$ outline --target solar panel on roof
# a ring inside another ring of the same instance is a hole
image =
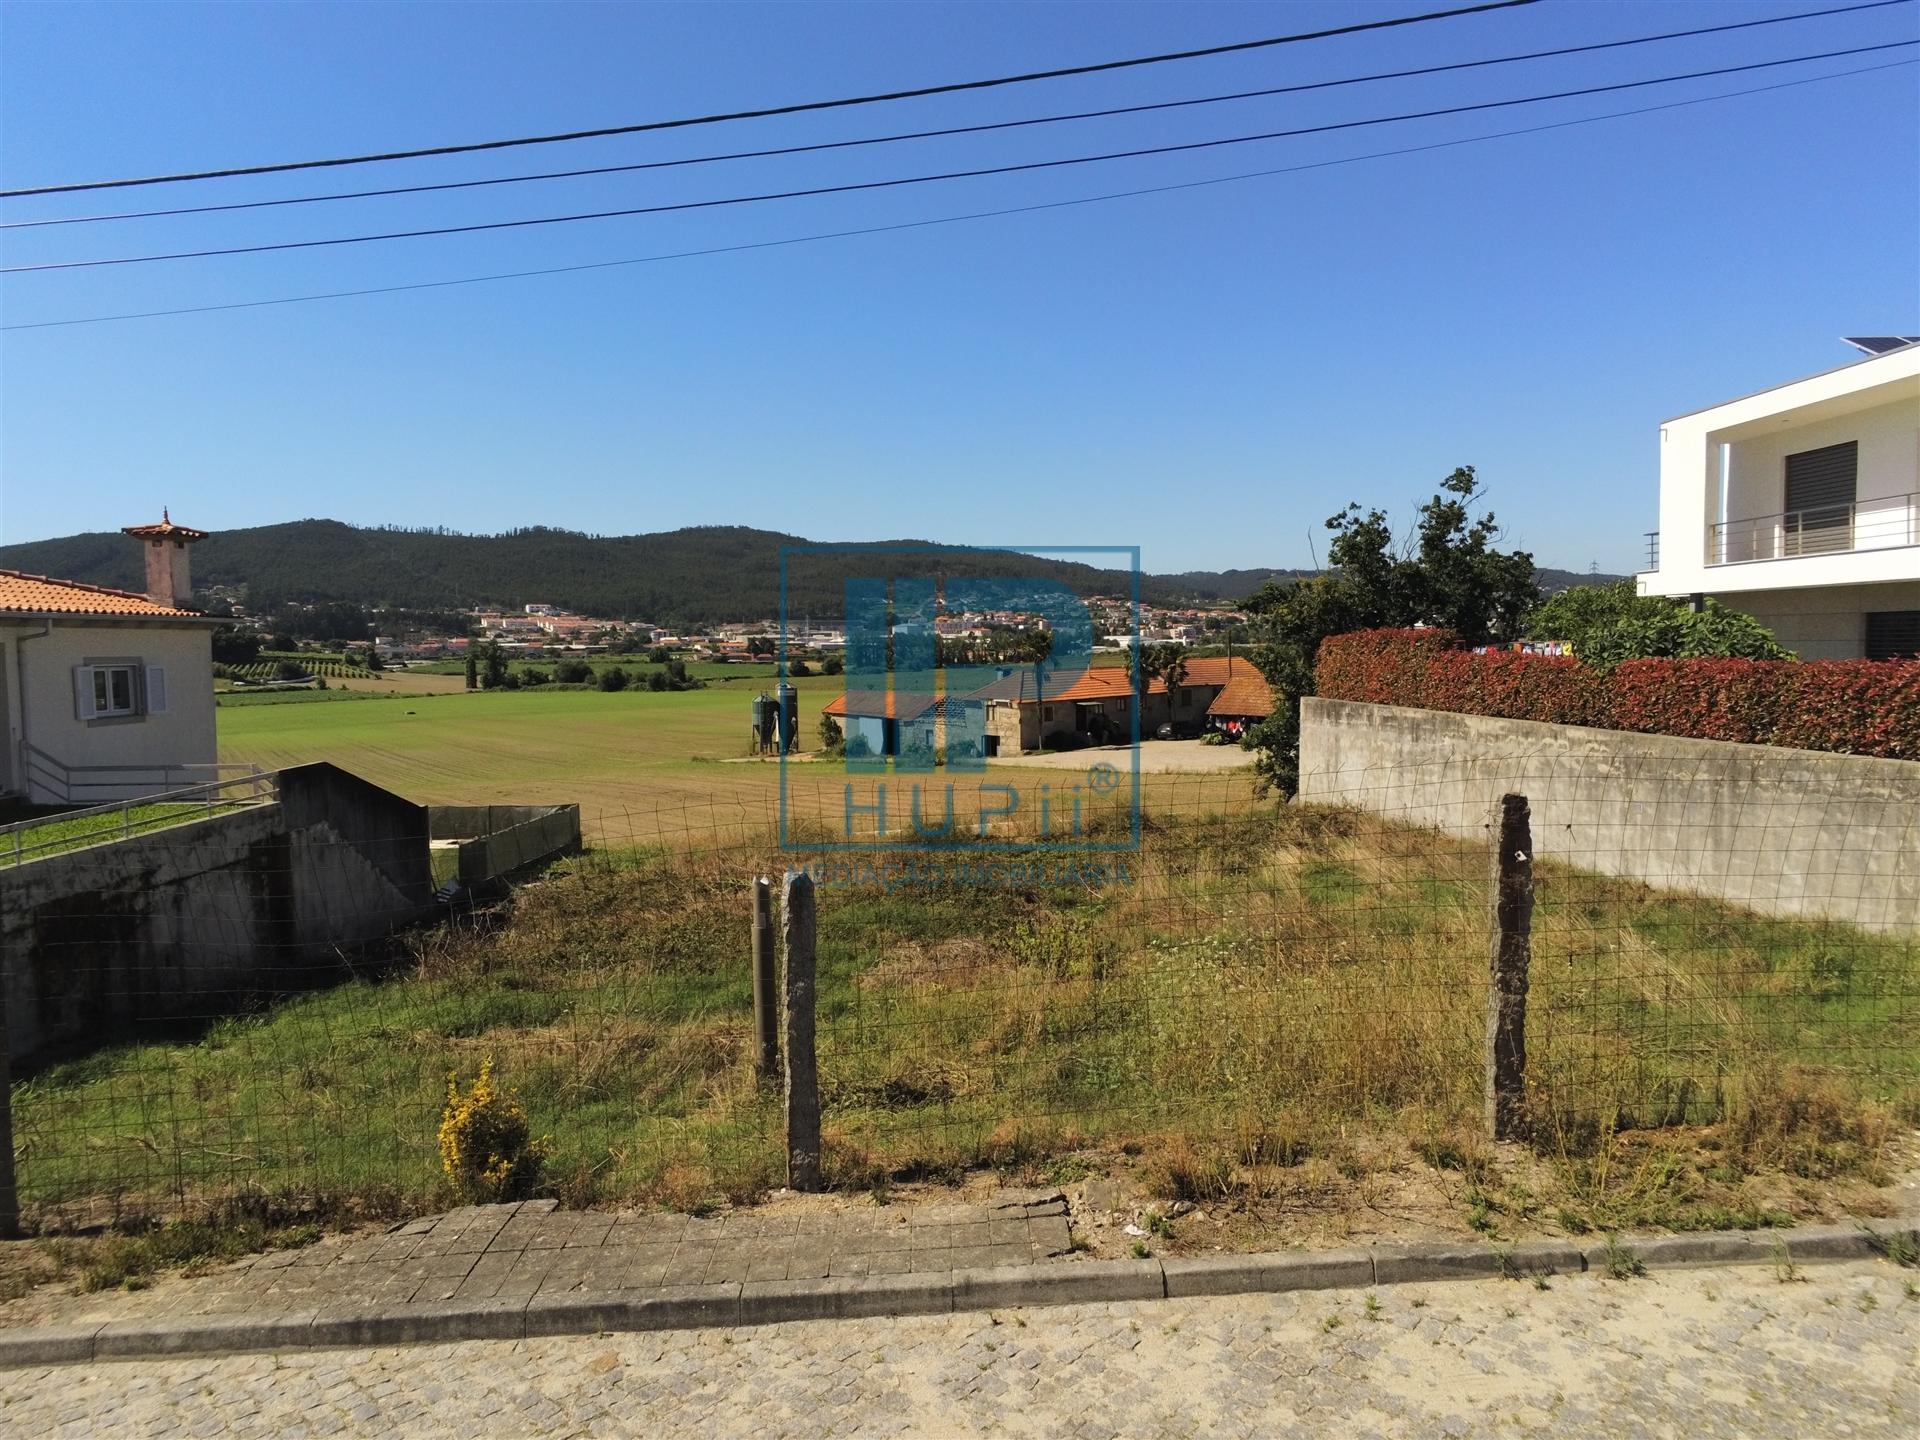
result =
[[[1851,345],[1869,355],[1885,354],[1920,342],[1920,336],[1866,336],[1854,337],[1843,337],[1844,343]]]

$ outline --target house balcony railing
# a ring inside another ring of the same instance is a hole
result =
[[[1920,544],[1920,496],[1910,494],[1842,505],[1823,506],[1713,524],[1708,528],[1706,564],[1714,565],[1863,551]]]

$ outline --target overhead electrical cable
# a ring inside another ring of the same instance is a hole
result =
[[[143,177],[0,190],[0,199],[224,178],[395,161],[580,140],[846,108],[1030,83],[1249,51],[1444,20],[1532,5],[1540,0],[1491,0],[1470,6],[1200,48],[946,84],[659,121],[361,155]]]
[[[106,315],[0,325],[0,332],[71,327],[357,298],[585,272],[784,247],[1078,207],[1123,199],[1178,192],[1453,148],[1714,103],[1920,64],[1920,60],[1902,60],[1760,86],[1479,135],[1282,167],[1047,202],[881,225],[613,260],[347,290]]]
[[[1549,93],[1275,131],[1081,156],[764,193],[570,214],[207,249],[1,267],[0,274],[35,273],[278,252],[519,229],[654,214],[683,212],[837,194],[855,193],[1008,174],[1023,173],[1202,150],[1500,109],[1739,73],[1920,45],[1920,40],[1905,40]]]
[[[1909,4],[1914,0],[1869,0],[1862,4],[1517,54],[1198,97],[834,141],[690,157],[456,181],[416,184],[363,190],[149,210],[0,222],[0,231],[230,212],[460,190],[696,166],[706,164],[797,155],[1170,110],[1435,75],[1636,46]]]

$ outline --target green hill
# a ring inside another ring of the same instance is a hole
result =
[[[600,536],[540,526],[486,537],[434,531],[355,527],[335,520],[311,519],[215,533],[194,548],[195,586],[244,586],[250,606],[267,610],[282,602],[336,601],[426,609],[547,602],[580,612],[684,624],[763,618],[777,613],[781,547],[812,544],[797,536],[741,527],[701,527],[632,536]],[[1125,571],[958,548],[942,548],[926,558],[892,554],[877,563],[854,554],[808,557],[790,569],[789,599],[795,614],[836,615],[841,607],[845,577],[864,574],[1049,575],[1081,594],[1126,592]],[[96,532],[0,547],[0,567],[130,589],[143,585],[139,548],[118,532]],[[1142,577],[1142,598],[1154,603],[1239,599],[1268,579],[1308,572],[1260,569]],[[1548,571],[1541,578],[1550,590],[1574,581],[1608,579]],[[923,546],[927,541],[876,542],[876,546]]]

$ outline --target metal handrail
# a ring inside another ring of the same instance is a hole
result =
[[[60,800],[69,803],[84,798],[81,791],[143,783],[128,777],[156,777],[148,782],[166,789],[176,788],[178,779],[196,783],[212,783],[230,772],[242,778],[264,774],[257,766],[239,762],[200,762],[71,766],[24,739],[20,743],[23,771],[39,778],[41,788],[58,793]],[[191,776],[210,775],[210,781],[192,781]]]
[[[0,855],[15,865],[39,852],[65,851],[129,837],[136,833],[181,823],[185,816],[176,814],[135,823],[131,812],[138,808],[155,805],[184,807],[204,804],[209,818],[218,809],[256,806],[278,801],[278,774],[251,767],[247,773],[172,790],[155,792],[110,803],[35,817],[0,826]],[[23,844],[23,836],[36,829],[118,814],[121,823],[78,837],[67,835],[37,844]],[[129,770],[166,768],[157,767],[81,767]],[[244,795],[222,794],[246,786]]]
[[[1707,534],[1706,564],[1717,565],[1815,555],[1847,553],[1920,544],[1920,495],[1907,494],[1871,498],[1847,504],[1821,506],[1711,524]]]

